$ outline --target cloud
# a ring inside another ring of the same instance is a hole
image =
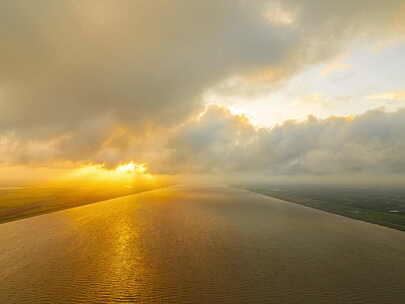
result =
[[[405,130],[405,109],[395,112],[385,112],[381,110],[370,111],[356,117],[331,117],[327,119],[318,119],[312,116],[303,122],[290,121],[271,129],[256,129],[242,116],[234,116],[222,108],[211,106],[201,118],[183,126],[170,141],[170,146],[172,154],[170,158],[171,163],[169,167],[176,168],[180,172],[259,172],[276,175],[281,174],[341,174],[365,172],[384,173],[405,173],[405,143],[399,139],[403,137],[403,130]]]
[[[373,95],[367,96],[368,99],[386,100],[399,101],[405,101],[405,90],[403,91],[399,91],[389,92]]]
[[[333,72],[338,71],[345,71],[351,68],[351,66],[350,64],[338,63],[333,63],[326,66],[325,69],[322,70],[321,74],[322,76],[326,76]]]
[[[236,158],[243,157],[240,153],[253,141],[256,135],[255,129],[244,116],[232,115],[227,109],[216,106],[210,106],[204,114],[199,118],[191,121],[174,132],[169,139],[167,146],[170,152],[168,159],[168,168],[175,168],[176,171],[184,173],[191,172],[195,173],[212,172],[218,172],[237,169],[235,165]],[[240,163],[243,167],[247,161],[241,161]]]
[[[319,63],[336,56],[349,40],[366,37],[382,37],[395,35],[403,29],[403,0],[373,1],[300,1],[294,0],[276,1],[271,6],[267,0],[247,1],[208,0],[204,1],[166,0],[147,1],[83,0],[39,1],[5,0],[0,3],[0,138],[0,163],[32,163],[59,160],[114,163],[127,159],[152,159],[159,162],[160,148],[183,124],[203,110],[201,94],[229,78],[236,77],[251,82],[247,87],[255,88],[255,84],[265,89],[284,81],[310,64]],[[246,146],[245,133],[253,132],[251,128],[228,115],[229,128],[218,138],[226,138],[232,133],[237,139],[225,143],[225,151],[236,142]],[[180,145],[192,144],[209,139],[200,134],[187,133],[189,140],[175,142]],[[214,148],[207,142],[214,159],[223,157],[220,146]],[[245,166],[243,154],[234,154],[242,148],[237,146],[231,154],[241,159],[241,166]],[[231,128],[241,131],[240,123],[247,128],[243,133],[235,133]],[[193,164],[189,164],[190,170],[196,170]],[[201,136],[193,142],[192,136]]]
[[[0,73],[0,132],[4,134],[11,132],[21,141],[53,141],[63,137],[59,144],[61,154],[72,159],[93,157],[116,128],[125,128],[138,137],[173,126],[202,109],[199,97],[204,90],[232,74],[257,69],[264,65],[277,65],[284,56],[284,50],[292,46],[294,33],[283,33],[283,38],[259,18],[264,1],[256,1],[251,4],[227,1],[119,1],[108,0],[92,1],[46,1],[32,2],[11,0],[2,2],[0,9],[1,30]]]
[[[293,25],[295,21],[295,17],[293,12],[291,11],[285,10],[281,5],[281,3],[274,2],[270,3],[269,2],[267,9],[264,10],[263,16],[267,22],[274,25],[283,26],[291,26]]]

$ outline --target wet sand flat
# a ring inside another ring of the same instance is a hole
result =
[[[405,303],[405,233],[376,225],[350,219],[243,190],[221,186],[177,186],[65,210],[0,225],[0,303],[300,303],[338,303],[397,304]]]

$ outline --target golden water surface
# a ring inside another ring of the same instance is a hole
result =
[[[75,208],[0,225],[0,303],[295,303],[300,304],[332,303],[405,304],[405,233],[380,226],[357,221],[241,190],[218,186],[177,186]]]

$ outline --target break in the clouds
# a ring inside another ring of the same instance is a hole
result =
[[[131,159],[152,162],[158,171],[209,171],[214,167],[225,170],[264,168],[257,159],[268,158],[262,161],[265,167],[280,171],[300,168],[315,171],[310,165],[312,159],[323,159],[326,170],[333,171],[329,158],[338,154],[322,149],[307,153],[304,139],[311,140],[311,136],[300,139],[301,144],[285,145],[283,155],[306,155],[305,166],[266,152],[287,128],[306,129],[308,124],[290,126],[286,124],[271,131],[259,131],[238,117],[209,111],[197,120],[195,119],[204,108],[201,96],[209,90],[231,79],[244,79],[244,85],[230,88],[241,94],[259,89],[275,90],[297,73],[312,65],[331,60],[340,54],[351,41],[358,39],[390,40],[405,32],[405,7],[402,0],[317,1],[313,0],[255,1],[208,0],[204,1],[167,0],[145,1],[114,0],[52,1],[3,0],[0,5],[0,163],[40,163],[63,160],[79,162],[103,162],[112,164]],[[195,128],[206,120],[224,124],[224,128],[211,128],[211,134],[207,134],[203,126]],[[392,141],[388,146],[374,148],[383,154],[394,148]],[[382,132],[378,127],[385,128],[384,124],[370,127],[369,131]],[[369,154],[360,145],[352,152]],[[233,152],[235,141],[240,143],[235,156]],[[342,160],[348,161],[342,168],[352,168],[346,156]],[[366,158],[359,157],[363,167],[367,167]],[[208,163],[202,151],[213,157]],[[230,153],[232,157],[228,162],[225,156]],[[394,136],[403,136],[399,130]]]

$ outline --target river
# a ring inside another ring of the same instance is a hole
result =
[[[0,303],[243,303],[295,303],[299,304],[336,303],[398,304],[405,303],[405,233],[376,225],[350,219],[247,191],[223,186],[206,186],[176,186],[78,207],[0,225]]]

